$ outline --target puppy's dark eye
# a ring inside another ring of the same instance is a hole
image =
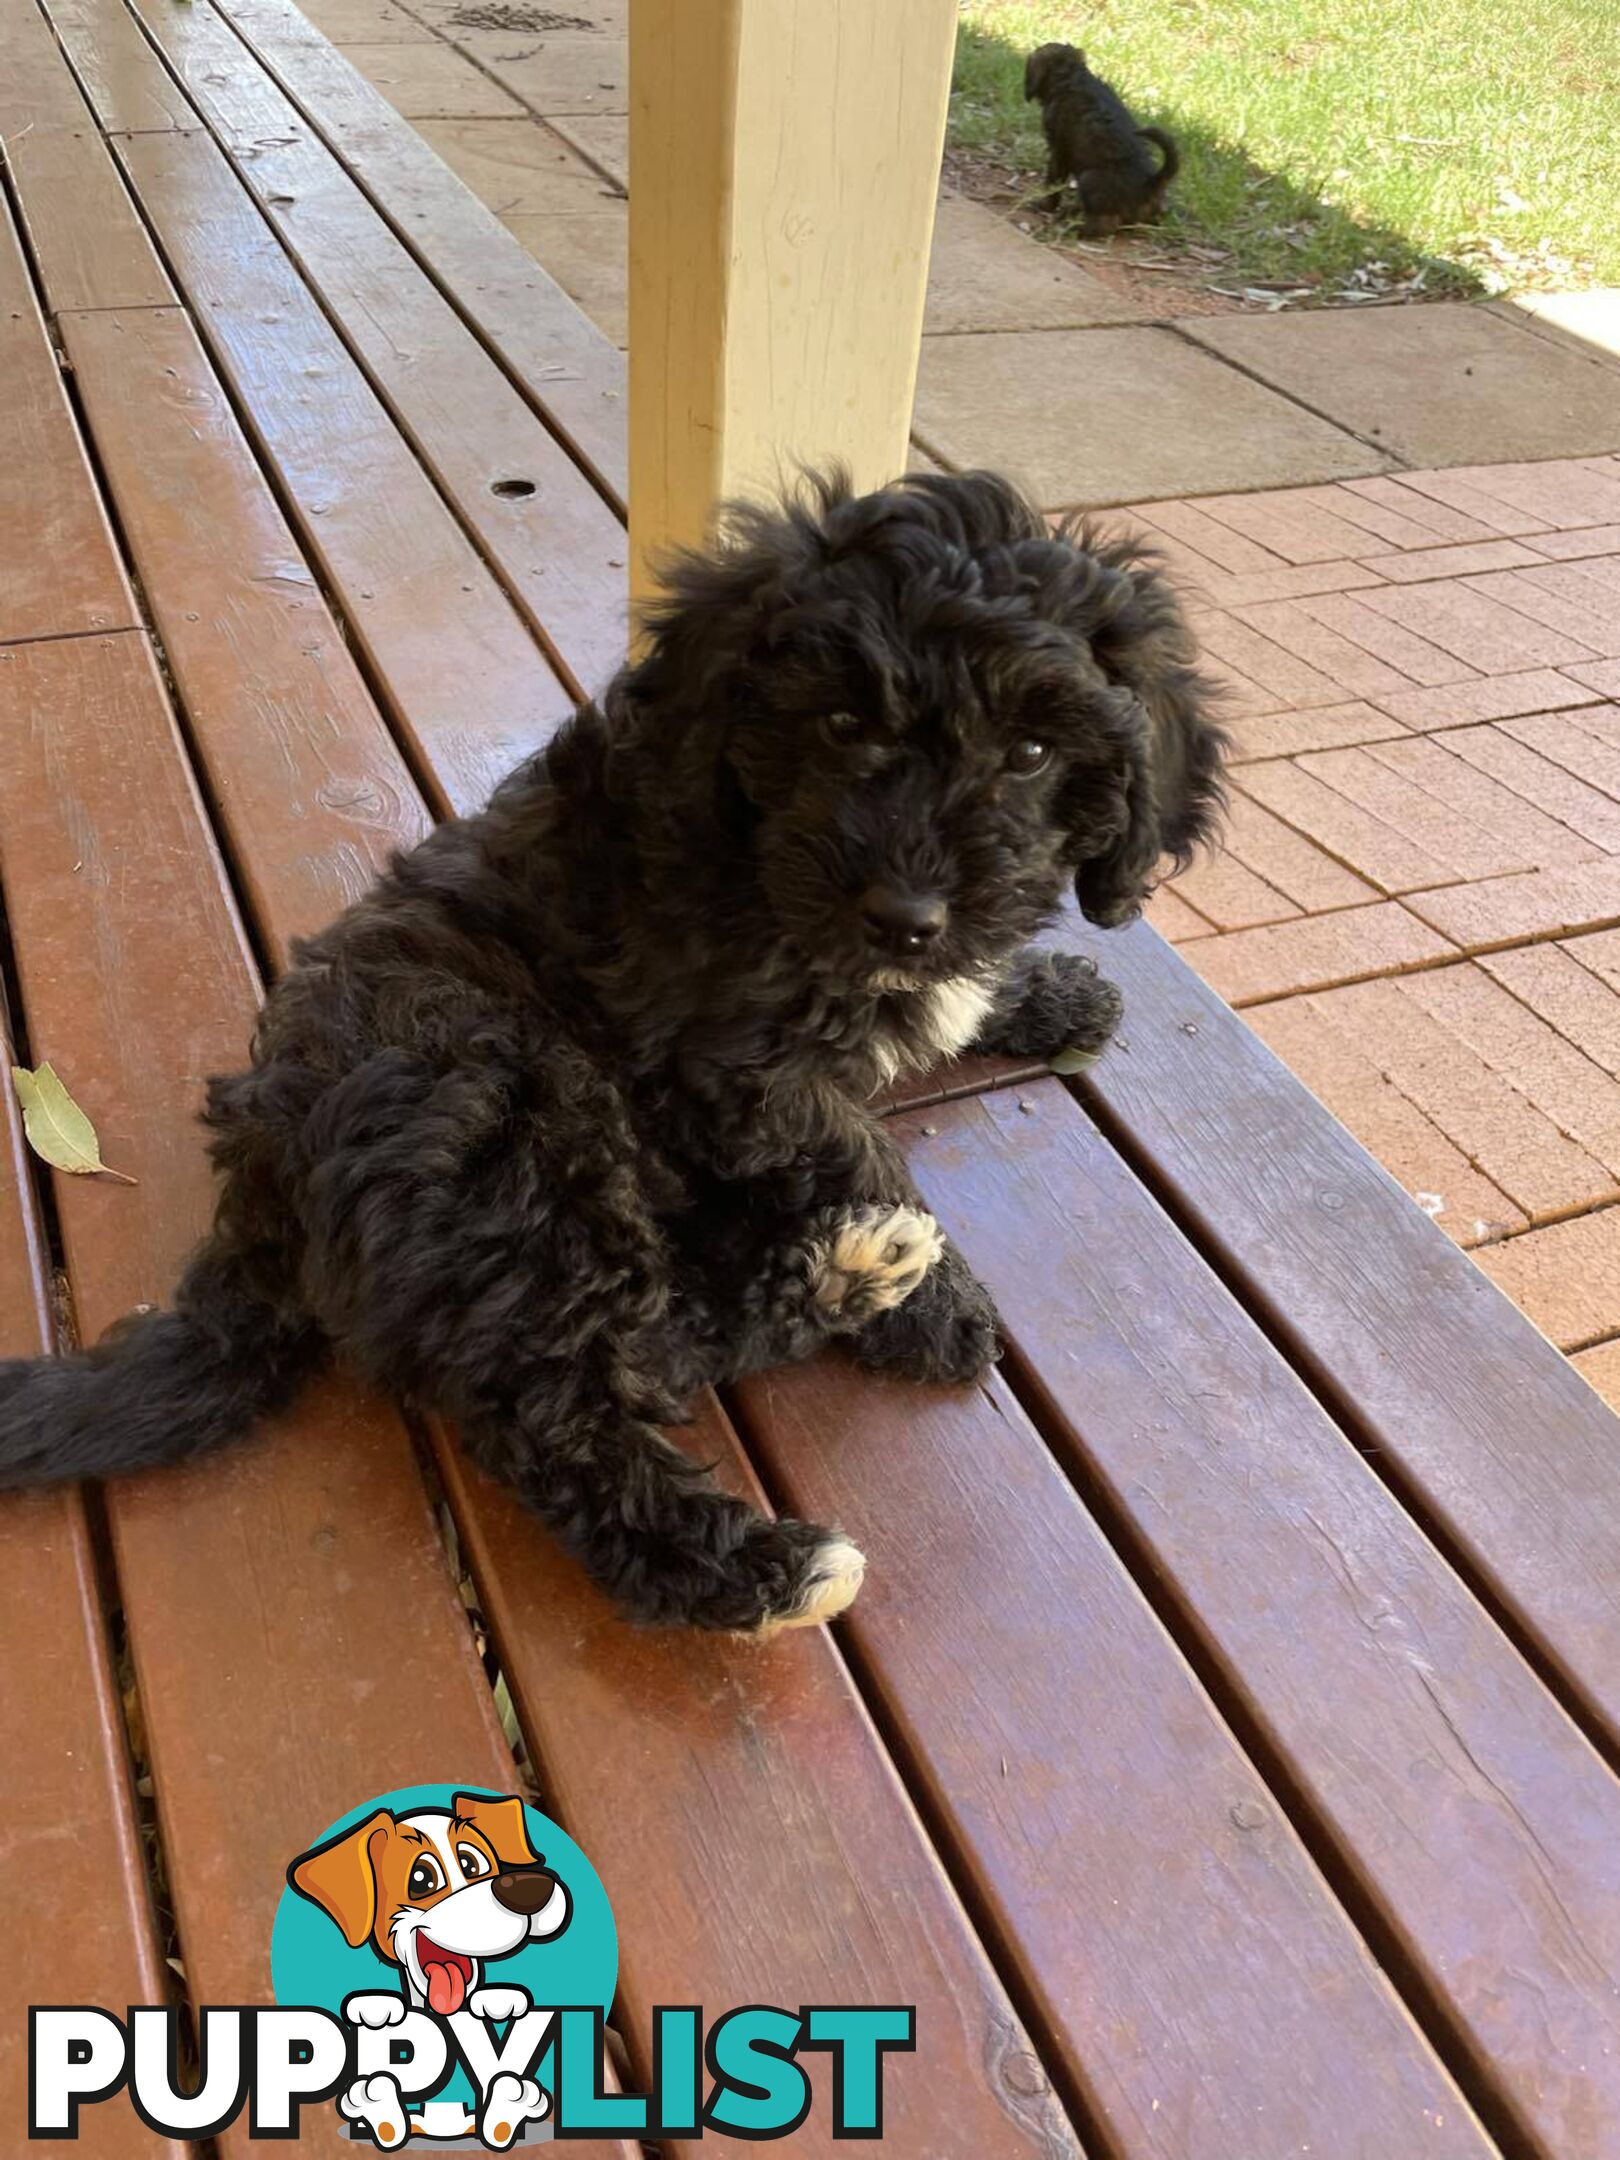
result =
[[[833,744],[847,744],[858,738],[862,732],[864,723],[859,715],[846,711],[836,711],[821,716],[820,729],[824,738]]]
[[[444,1877],[436,1860],[423,1856],[414,1863],[408,1878],[407,1891],[412,1898],[421,1898],[432,1894],[443,1886]]]
[[[1052,753],[1048,745],[1034,737],[1016,741],[1009,749],[1004,760],[1006,770],[1018,776],[1030,776],[1042,770],[1049,762]]]
[[[463,1872],[469,1881],[477,1880],[491,1872],[490,1864],[481,1850],[465,1843],[457,1846],[456,1855]]]

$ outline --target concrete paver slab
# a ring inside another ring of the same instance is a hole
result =
[[[548,116],[548,125],[584,157],[603,171],[622,189],[629,189],[629,143],[628,118],[624,114],[590,112]]]
[[[628,227],[626,206],[622,203],[583,215],[539,215],[520,213],[506,216],[502,222],[608,337],[622,348],[628,344]]]
[[[1185,334],[1414,465],[1461,465],[1478,459],[1483,448],[1496,458],[1529,459],[1583,456],[1620,449],[1620,373],[1606,360],[1554,342],[1488,309],[1457,303],[1258,317],[1190,318]]]
[[[1055,250],[1030,240],[996,212],[966,199],[947,195],[941,199],[936,216],[924,330],[936,333],[1072,327],[1142,320],[1147,309],[1060,256]]]
[[[528,118],[501,119],[425,118],[416,123],[419,132],[458,176],[497,216],[587,214],[599,211],[616,199],[608,182],[571,147],[544,124]]]
[[[523,107],[464,56],[445,44],[340,47],[345,56],[402,115],[413,120],[434,117],[522,117]]]
[[[1121,328],[935,336],[924,340],[916,412],[916,429],[924,443],[955,465],[995,464],[1023,480],[1044,507],[1106,506],[1137,498],[1269,486],[1378,472],[1386,462],[1380,454],[1163,328]]]
[[[629,73],[628,46],[624,40],[584,34],[563,33],[540,36],[477,31],[456,33],[458,44],[533,110],[543,114],[627,114]]]

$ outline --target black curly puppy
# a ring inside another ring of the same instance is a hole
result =
[[[1048,154],[1046,209],[1059,206],[1063,184],[1072,177],[1084,216],[1083,233],[1098,237],[1126,224],[1153,221],[1161,212],[1166,191],[1179,169],[1179,153],[1172,137],[1156,127],[1139,127],[1118,94],[1088,67],[1083,52],[1068,43],[1046,43],[1028,57],[1025,74],[1025,101],[1040,100]],[[1145,145],[1156,145],[1162,156],[1156,161]]]
[[[1000,479],[914,477],[866,498],[825,482],[782,510],[736,510],[713,549],[674,563],[642,657],[501,787],[484,813],[444,825],[296,958],[266,1001],[248,1070],[212,1082],[206,1114],[222,1186],[215,1223],[166,1312],[132,1318],[87,1354],[0,1365],[0,1485],[105,1473],[191,1458],[277,1411],[329,1359],[454,1418],[475,1458],[507,1480],[634,1616],[758,1632],[840,1610],[859,1586],[862,1558],[836,1532],[758,1517],[661,1435],[699,1386],[845,1338],[869,1366],[965,1380],[995,1355],[993,1307],[920,1203],[898,1152],[862,1104],[889,1075],[967,1046],[1035,1053],[1103,1044],[1118,1018],[1118,994],[1076,958],[1019,956],[1072,879],[1085,914],[1106,925],[1135,913],[1165,853],[1185,854],[1217,806],[1219,746],[1172,593],[1128,546],[1057,535]]]

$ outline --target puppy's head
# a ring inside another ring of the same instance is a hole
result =
[[[677,559],[648,618],[651,647],[625,687],[671,749],[671,787],[681,759],[701,773],[733,848],[747,853],[778,930],[820,976],[848,987],[910,987],[991,970],[1052,915],[1068,882],[1093,922],[1116,925],[1140,910],[1164,855],[1182,860],[1209,829],[1219,804],[1220,747],[1178,603],[1160,574],[1131,544],[1051,529],[1005,480],[977,475],[916,477],[860,498],[839,481],[813,483],[784,509],[734,509],[713,549]]]
[[[329,1914],[353,1948],[369,1942],[379,1957],[404,1969],[416,1995],[444,2016],[460,2010],[485,1960],[508,1955],[532,1936],[557,1934],[569,1916],[568,1892],[531,1849],[520,1799],[457,1794],[450,1810],[426,1809],[401,1818],[385,1810],[295,1860],[287,1872],[290,1885]]]
[[[1025,74],[1025,101],[1045,100],[1054,94],[1066,80],[1087,71],[1083,51],[1071,44],[1052,41],[1036,49],[1027,59]]]

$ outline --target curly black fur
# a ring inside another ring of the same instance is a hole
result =
[[[1156,127],[1139,127],[1113,88],[1089,69],[1082,51],[1067,43],[1048,43],[1029,55],[1025,73],[1025,101],[1040,100],[1048,155],[1046,208],[1060,204],[1064,182],[1073,179],[1083,214],[1082,232],[1094,238],[1127,224],[1153,221],[1161,214],[1165,193],[1181,165],[1174,139]],[[1148,152],[1149,143],[1161,153],[1157,160]]]
[[[1210,827],[1221,751],[1176,602],[1156,570],[1128,545],[1051,531],[1003,481],[923,476],[861,499],[827,481],[780,509],[736,509],[713,549],[674,561],[641,658],[500,788],[484,813],[444,825],[296,957],[265,1003],[247,1070],[212,1082],[206,1115],[222,1185],[214,1229],[183,1275],[172,1311],[132,1319],[86,1355],[0,1365],[0,1485],[172,1463],[227,1441],[288,1402],[328,1359],[456,1419],[472,1454],[520,1493],[632,1614],[750,1628],[812,1608],[834,1541],[814,1525],[764,1522],[660,1434],[701,1386],[844,1336],[864,1362],[930,1376],[970,1377],[995,1351],[991,1302],[925,1217],[897,1150],[862,1105],[888,1073],[966,1042],[1030,1053],[1107,1039],[1119,1001],[1091,969],[1018,954],[1072,881],[1086,915],[1107,925],[1136,912],[1165,854],[1182,857]]]

